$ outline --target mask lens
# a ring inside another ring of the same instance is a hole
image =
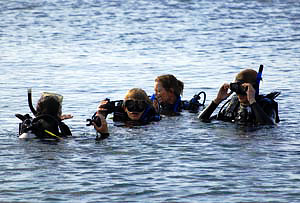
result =
[[[129,110],[127,111],[133,112],[131,111],[135,108],[134,107],[135,104],[133,100],[126,100],[125,103],[125,107]]]
[[[145,110],[147,106],[147,105],[145,101],[137,101],[138,106],[137,104],[139,110],[141,110],[138,112],[141,112]]]
[[[125,106],[129,112],[143,112],[145,109],[147,105],[145,101],[138,101],[130,100],[126,100],[125,102]]]
[[[238,94],[243,95],[247,95],[245,89],[241,86],[242,84],[241,82],[237,82],[235,83],[230,83],[230,90],[237,93]]]

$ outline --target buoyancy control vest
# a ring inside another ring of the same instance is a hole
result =
[[[19,114],[14,115],[22,121],[19,125],[19,132],[18,134],[20,138],[23,133],[32,133],[38,138],[44,139],[47,138],[62,139],[62,137],[65,137],[73,135],[72,134],[68,126],[64,123],[61,120],[58,116],[54,116],[49,114],[42,114],[36,111],[33,106],[32,103],[32,94],[31,89],[28,89],[28,101],[29,107],[32,112],[34,116],[34,118],[32,117],[28,114],[23,115]]]
[[[66,137],[73,135],[72,134],[68,126],[59,119],[54,117],[53,116],[48,114],[44,114],[37,116],[34,118],[27,114],[26,115],[16,114],[16,117],[20,119],[22,121],[19,125],[19,136],[20,136],[24,133],[33,133],[37,138],[44,139],[52,138],[55,139],[60,139]]]
[[[156,98],[156,96],[154,93],[150,98],[150,100],[154,102],[155,100],[158,102],[160,113],[166,115],[177,115],[183,110],[187,110],[193,113],[197,113],[199,111],[199,107],[201,106],[203,107],[205,103],[206,99],[206,93],[203,91],[202,91],[197,94],[194,95],[192,99],[188,100],[182,100],[180,96],[178,96],[174,104],[161,103],[160,104]],[[203,95],[203,97],[199,96],[202,95]],[[200,101],[200,100],[202,100],[201,104]]]
[[[225,121],[235,122],[242,123],[254,123],[256,122],[256,118],[253,111],[252,111],[250,106],[242,106],[239,101],[236,95],[235,95],[225,103],[221,108],[217,116],[217,119]],[[258,104],[264,111],[268,116],[272,116],[274,119],[276,123],[280,122],[278,110],[278,104],[274,99],[281,93],[279,92],[272,92],[266,95],[259,95],[256,97],[256,101]]]

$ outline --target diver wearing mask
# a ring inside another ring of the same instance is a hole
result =
[[[124,100],[115,101],[111,101],[108,99],[101,101],[98,107],[97,111],[92,118],[87,120],[91,123],[87,125],[93,125],[96,130],[101,135],[95,138],[99,140],[107,138],[109,135],[108,128],[106,120],[105,120],[108,114],[113,113],[113,122],[124,122],[127,126],[140,125],[145,125],[153,121],[158,121],[161,119],[159,113],[155,109],[151,101],[147,95],[145,91],[139,88],[134,88],[129,90],[125,96]]]
[[[237,74],[235,78],[235,82],[230,84],[224,83],[219,90],[216,98],[212,101],[210,105],[205,108],[199,115],[199,119],[203,121],[209,121],[215,118],[219,120],[234,122],[239,124],[254,125],[273,125],[279,122],[278,109],[278,103],[274,99],[281,93],[277,92],[273,92],[267,95],[259,95],[259,84],[262,77],[263,66],[261,65],[258,73],[254,70],[250,69],[246,69]],[[214,111],[222,101],[228,98],[232,93],[235,93],[221,108],[217,116],[211,116]]]
[[[19,138],[27,138],[54,139],[58,140],[72,135],[72,134],[69,128],[62,120],[72,118],[72,115],[62,115],[62,106],[63,96],[54,93],[50,93],[44,92],[39,99],[35,110],[33,106],[32,107],[31,89],[28,90],[28,98],[29,106],[31,110],[34,115],[34,119],[28,114],[24,115],[18,114],[15,115],[23,122],[19,124]]]

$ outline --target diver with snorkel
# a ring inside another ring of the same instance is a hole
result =
[[[220,88],[216,98],[212,101],[210,105],[205,108],[200,114],[198,118],[203,121],[209,121],[214,119],[232,122],[240,124],[253,125],[274,125],[280,121],[278,113],[278,103],[274,100],[281,92],[273,92],[266,95],[259,95],[259,85],[262,78],[263,65],[260,66],[258,74],[255,70],[250,69],[246,69],[242,71],[237,74],[233,83],[224,83]],[[235,93],[221,108],[219,112],[216,116],[211,116],[214,111],[222,101],[227,99],[232,93]]]
[[[31,138],[50,139],[61,140],[61,139],[72,135],[72,134],[69,128],[62,120],[72,118],[73,116],[69,114],[62,115],[62,106],[63,96],[55,93],[50,93],[46,92],[42,93],[40,98],[35,109],[32,104],[32,94],[31,89],[28,89],[28,101],[29,107],[34,116],[34,118],[27,114],[23,115],[19,114],[14,115],[22,121],[19,125],[19,138]]]

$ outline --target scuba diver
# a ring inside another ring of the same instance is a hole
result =
[[[173,116],[179,115],[182,110],[188,110],[191,112],[197,113],[200,106],[204,106],[205,101],[206,99],[206,95],[204,91],[200,92],[193,97],[190,101],[185,101],[181,100],[181,95],[183,94],[184,84],[182,81],[178,80],[175,76],[170,74],[169,74],[159,76],[155,79],[155,83],[154,88],[155,94],[152,95],[151,100],[153,101],[155,108],[159,110],[162,115]],[[201,93],[204,97],[202,103],[199,102]]]
[[[23,115],[19,114],[14,115],[18,118],[23,122],[19,124],[19,138],[29,138],[52,139],[59,140],[65,137],[71,136],[72,134],[69,128],[66,124],[62,122],[62,120],[74,117],[70,114],[62,115],[62,104],[63,96],[54,93],[50,93],[44,92],[39,99],[35,110],[32,104],[32,96],[31,89],[28,89],[28,100],[29,106],[34,116],[34,119],[28,114]]]
[[[215,118],[219,120],[227,121],[247,125],[273,125],[279,122],[278,107],[278,103],[274,100],[281,92],[273,92],[269,94],[265,95],[259,95],[259,85],[262,78],[263,65],[260,65],[259,72],[251,69],[247,69],[243,70],[237,74],[233,83],[224,83],[220,88],[216,98],[212,101],[210,105],[205,108],[200,114],[198,118],[203,121],[209,121]],[[219,112],[216,116],[211,116],[214,111],[222,101],[228,98],[233,92],[235,93],[221,108]]]
[[[134,88],[129,90],[125,96],[124,100],[115,101],[111,101],[107,99],[100,102],[97,112],[92,116],[92,119],[86,119],[89,123],[86,125],[93,125],[97,132],[96,140],[101,140],[107,138],[109,135],[107,123],[106,118],[108,114],[113,113],[113,122],[123,122],[129,126],[136,125],[144,125],[149,123],[153,121],[158,121],[161,119],[159,113],[155,109],[151,101],[147,95],[145,91],[139,88]]]

